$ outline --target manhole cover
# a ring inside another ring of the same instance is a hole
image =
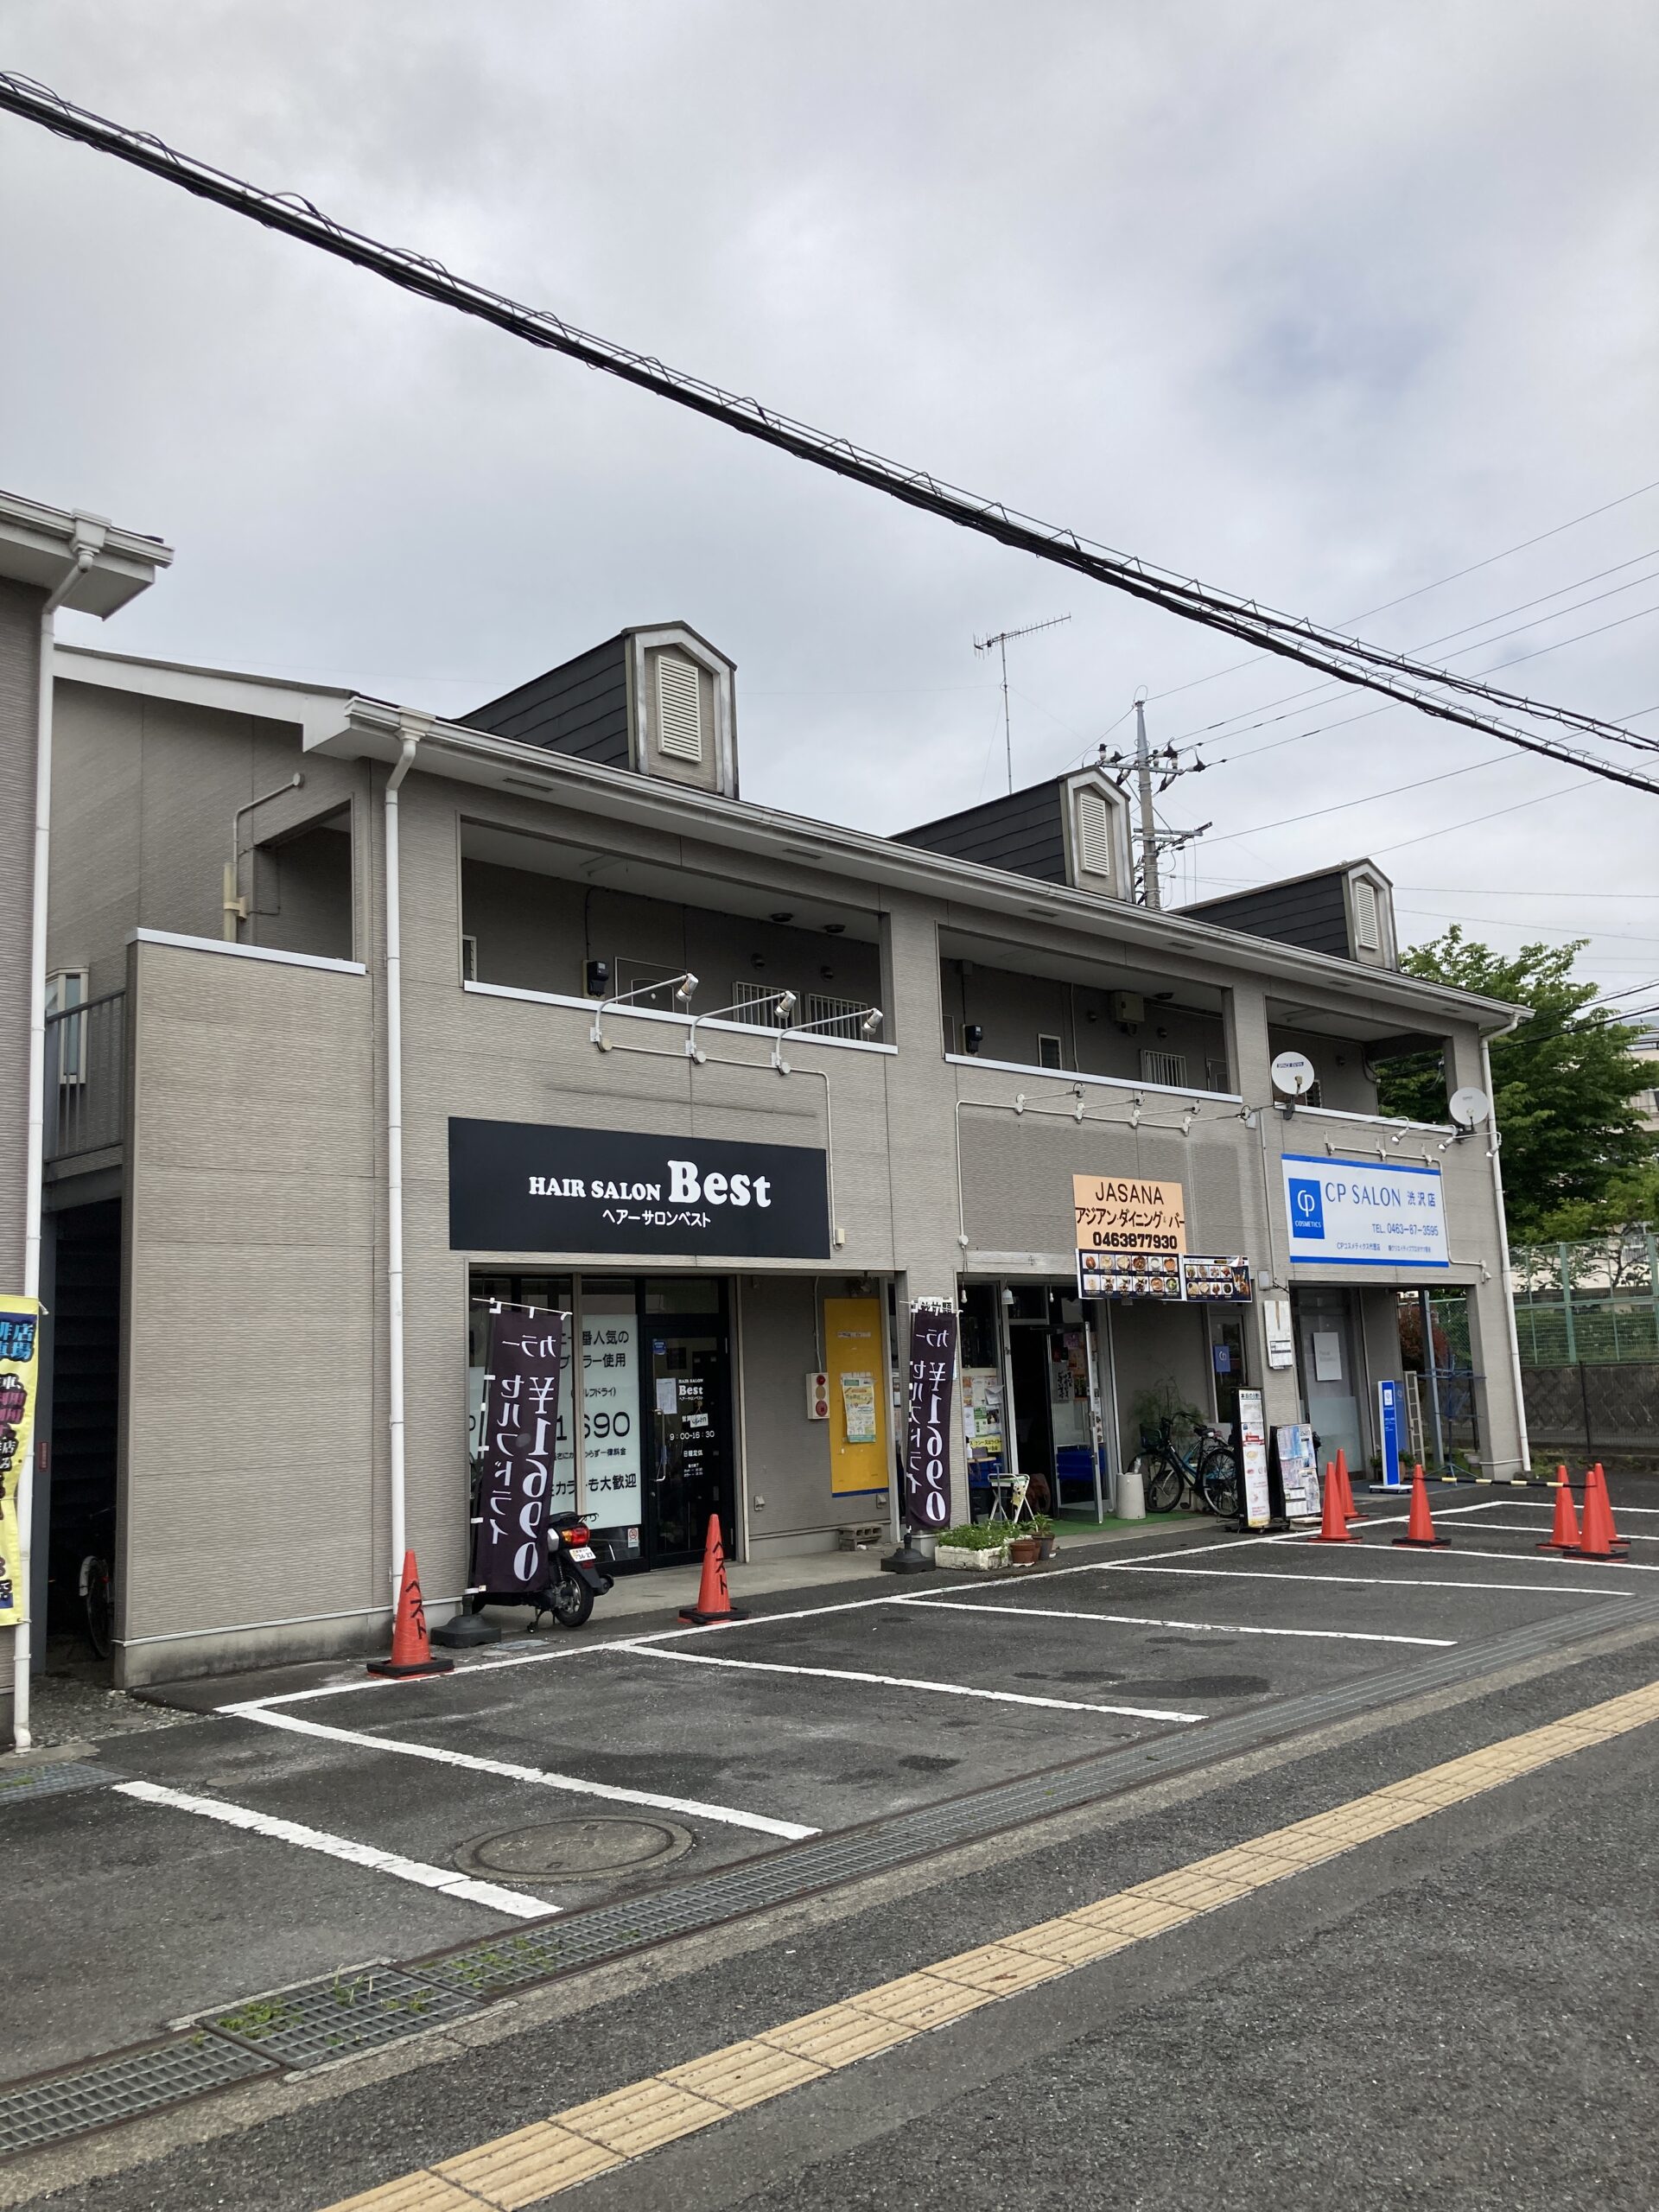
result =
[[[690,1831],[674,1823],[649,1821],[619,1816],[596,1815],[536,1825],[474,1840],[455,1849],[454,1861],[467,1872],[523,1882],[550,1879],[597,1879],[665,1864],[687,1853],[695,1840]]]

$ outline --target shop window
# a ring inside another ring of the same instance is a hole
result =
[[[1144,1048],[1141,1054],[1141,1075],[1143,1081],[1174,1088],[1185,1088],[1188,1083],[1187,1059],[1185,1054]]]
[[[999,1368],[998,1337],[995,1313],[997,1293],[995,1285],[978,1283],[963,1286],[960,1307],[960,1361],[963,1368]]]
[[[1043,1068],[1059,1069],[1062,1065],[1062,1039],[1057,1035],[1043,1034],[1039,1033],[1037,1039],[1038,1050],[1038,1065]]]

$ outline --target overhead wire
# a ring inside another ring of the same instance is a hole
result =
[[[452,272],[428,256],[391,246],[339,223],[298,194],[266,191],[170,147],[155,135],[94,114],[18,73],[0,72],[0,108],[114,157],[251,220],[370,271],[411,295],[448,307],[546,350],[557,352],[821,469],[862,484],[890,498],[1306,667],[1580,771],[1659,796],[1659,778],[1509,719],[1522,715],[1592,741],[1641,746],[1637,735],[1586,712],[1453,674],[1105,546],[854,444],[644,353],[619,345]]]

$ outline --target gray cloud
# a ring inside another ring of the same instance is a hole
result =
[[[1351,616],[1659,476],[1655,436],[1657,21],[1632,0],[1581,14],[1533,0],[1400,6],[1368,22],[1312,5],[201,5],[62,4],[13,11],[7,66],[576,321],[1122,547],[1330,620]],[[683,613],[738,658],[746,787],[755,798],[893,828],[998,785],[998,696],[971,635],[1070,611],[1071,626],[1014,648],[1016,769],[1027,780],[1081,756],[1146,684],[1160,740],[1233,717],[1212,749],[1231,763],[1169,795],[1172,820],[1217,819],[1192,878],[1200,891],[1377,850],[1415,935],[1464,918],[1507,945],[1538,931],[1594,932],[1593,973],[1610,986],[1659,976],[1658,805],[1395,710],[1301,742],[1258,748],[1368,702],[1274,704],[1308,679],[1274,663],[1202,681],[1242,658],[1224,641],[810,473],[593,375],[415,302],[99,158],[0,118],[1,274],[10,341],[0,353],[0,481],[168,535],[179,565],[102,643],[338,681],[457,711],[629,621]],[[1659,492],[1373,620],[1373,634],[1413,647],[1653,549],[1654,557],[1573,594],[1656,577],[1575,616],[1544,605],[1491,627],[1533,626],[1455,664],[1478,670],[1659,603]],[[1516,665],[1516,684],[1609,714],[1659,706],[1659,613]],[[1403,784],[1419,788],[1281,829],[1273,823]]]

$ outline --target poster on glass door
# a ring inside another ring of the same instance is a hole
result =
[[[607,1528],[639,1522],[640,1516],[640,1440],[638,1324],[632,1294],[584,1293],[582,1298],[584,1478],[582,1510],[594,1527]],[[570,1490],[575,1496],[574,1452],[571,1449]]]

